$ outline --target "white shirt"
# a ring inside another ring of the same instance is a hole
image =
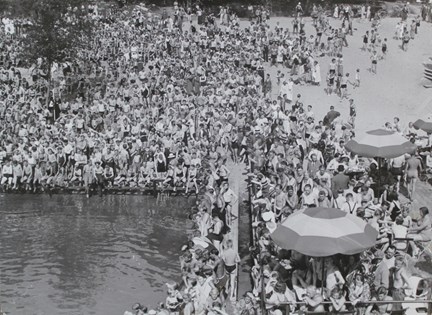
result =
[[[356,202],[352,201],[348,202],[348,201],[342,205],[341,210],[347,213],[353,214],[355,215],[359,206]]]

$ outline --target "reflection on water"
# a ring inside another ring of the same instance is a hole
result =
[[[181,247],[187,239],[186,229],[190,224],[186,218],[194,200],[181,197],[168,198],[163,205],[158,204],[156,198],[139,196],[107,196],[87,199],[81,196],[65,195],[46,196],[16,195],[0,195],[0,302],[4,310],[12,314],[123,314],[125,308],[138,301],[153,305],[164,299],[166,290],[164,283],[172,279],[179,280],[179,268],[178,259]]]

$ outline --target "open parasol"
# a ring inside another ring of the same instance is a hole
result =
[[[324,257],[339,254],[343,254],[350,255],[359,253],[375,245],[376,240],[378,233],[373,227],[355,215],[349,214],[341,210],[332,208],[319,208],[310,208],[296,212],[282,222],[271,235],[274,242],[279,246],[288,250],[294,250],[308,256],[319,257]]]

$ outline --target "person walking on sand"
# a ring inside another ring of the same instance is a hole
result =
[[[355,80],[353,85],[354,87],[354,89],[360,87],[360,69],[357,69],[355,75]]]
[[[354,84],[349,80],[349,73],[346,73],[345,76],[341,76],[340,89],[340,100],[341,102],[344,98],[348,98],[348,90],[347,85],[348,87],[348,83],[352,85]]]
[[[411,154],[411,157],[406,161],[405,168],[404,176],[405,181],[407,184],[408,196],[411,201],[413,201],[413,197],[415,190],[415,185],[418,178],[419,170],[421,173],[422,169],[422,165],[420,159],[415,156],[415,154]]]
[[[377,66],[378,56],[376,51],[374,50],[372,53],[371,58],[370,56],[371,62],[371,72],[374,74],[378,73],[377,72]]]
[[[363,43],[362,50],[365,51],[367,50],[369,39],[369,31],[366,31],[365,35],[363,35]]]
[[[407,51],[408,47],[408,45],[410,38],[408,31],[405,31],[402,37],[402,43],[401,47],[403,51]]]
[[[382,44],[381,51],[382,49],[382,54],[381,59],[384,59],[387,53],[387,38],[384,38],[384,40]]]

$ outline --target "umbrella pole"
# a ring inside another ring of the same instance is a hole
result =
[[[322,258],[322,272],[321,287],[321,295],[325,294],[324,293],[324,283],[325,273],[324,262],[325,258]]]
[[[381,159],[382,158],[378,157],[378,185],[377,190],[378,194],[378,198],[380,197],[381,181]]]

